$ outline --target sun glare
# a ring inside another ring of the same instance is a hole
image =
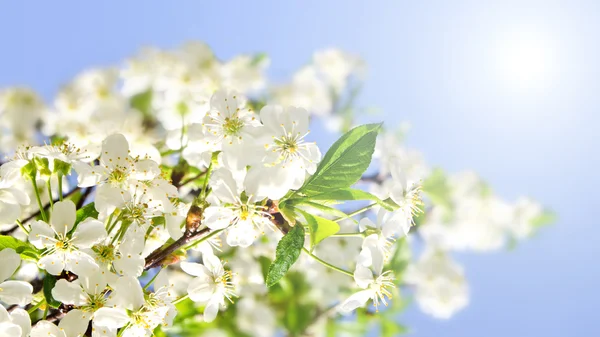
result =
[[[514,34],[497,42],[497,46],[494,51],[495,67],[498,77],[505,85],[514,90],[523,91],[537,90],[544,89],[553,84],[557,70],[557,52],[555,44],[547,37],[539,35],[529,34]]]

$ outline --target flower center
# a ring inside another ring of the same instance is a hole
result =
[[[370,285],[370,289],[374,292],[373,301],[375,307],[378,312],[378,307],[382,302],[386,307],[388,304],[386,298],[391,299],[392,297],[390,290],[391,289],[395,288],[394,279],[393,273],[389,270],[380,275],[375,281],[375,282]]]
[[[229,117],[225,118],[223,125],[223,131],[226,136],[237,136],[240,132],[244,126],[244,125],[243,121],[238,118],[237,116],[232,116],[234,117]]]
[[[69,239],[65,237],[63,238],[59,238],[55,243],[55,249],[59,251],[70,251],[72,247],[72,244],[71,244]]]
[[[108,178],[108,180],[111,184],[118,185],[122,183],[126,180],[127,176],[127,174],[125,170],[119,167],[118,167],[111,171],[111,172]]]
[[[97,255],[98,259],[103,263],[108,265],[108,264],[112,263],[115,259],[115,247],[112,245],[96,245],[92,247],[92,249]]]
[[[106,301],[106,299],[103,292],[99,294],[89,295],[87,304],[81,307],[82,310],[88,312],[94,312],[99,309],[103,307]]]

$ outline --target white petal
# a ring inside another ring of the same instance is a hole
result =
[[[212,322],[216,317],[219,310],[220,305],[220,301],[218,297],[214,296],[208,303],[205,308],[203,314],[203,318],[205,322]]]
[[[19,337],[23,336],[22,329],[22,327],[17,324],[12,323],[9,321],[3,321],[5,322],[0,322],[0,336],[3,337]]]
[[[13,199],[17,203],[21,205],[29,205],[30,203],[30,198],[28,194],[21,190],[16,188],[9,188],[5,190],[11,191],[9,192],[12,193]]]
[[[22,281],[6,281],[0,284],[0,289],[3,289],[0,292],[0,300],[10,305],[17,304],[22,306],[27,304],[31,302],[32,298],[33,287],[29,283]]]
[[[105,139],[102,145],[102,149],[101,160],[103,164],[111,168],[117,165],[123,166],[128,165],[127,161],[129,157],[129,145],[127,139],[121,134],[113,134]]]
[[[0,225],[12,224],[20,217],[21,213],[21,208],[18,204],[14,203],[10,203],[2,201],[0,201]]]
[[[66,304],[70,304],[78,306],[85,304],[87,301],[87,297],[82,288],[78,282],[69,282],[63,279],[59,279],[52,290],[52,296],[57,300],[62,302]]]
[[[103,327],[114,329],[122,327],[126,324],[129,323],[130,319],[125,309],[119,308],[112,308],[104,307],[97,310],[94,314],[94,318],[93,320],[94,324]]]
[[[261,121],[263,122],[264,126],[268,128],[270,133],[274,133],[279,134],[282,132],[281,125],[284,119],[283,117],[284,111],[283,107],[276,105],[266,105],[261,109],[260,114]]]
[[[65,268],[64,255],[56,253],[57,254],[53,254],[47,255],[41,258],[38,262],[38,266],[53,275],[60,275]]]
[[[371,283],[373,283],[374,279],[372,271],[370,269],[360,265],[357,265],[354,274],[354,279],[357,285],[362,288],[364,289],[370,286]]]
[[[182,224],[185,219],[185,216],[166,214],[165,217],[165,221],[167,230],[170,236],[173,240],[177,240],[178,239],[183,235]]]
[[[359,225],[359,229],[361,232],[364,231],[369,228],[374,229],[378,228],[377,227],[377,226],[373,221],[366,217],[364,217],[360,220]]]
[[[130,253],[126,254],[122,254],[118,256],[113,263],[116,272],[122,275],[127,276],[139,277],[143,272],[145,264],[145,259],[138,253]]]
[[[204,265],[197,263],[189,262],[185,262],[185,261],[180,263],[180,266],[183,271],[188,274],[193,276],[202,277],[209,276],[210,272]]]
[[[221,260],[216,256],[214,255],[205,255],[202,257],[204,266],[213,274],[211,275],[219,276],[223,274],[224,270]]]
[[[111,285],[114,291],[109,297],[111,303],[131,310],[135,310],[141,307],[145,302],[142,288],[137,278],[130,276],[124,276],[119,278]]]
[[[205,220],[204,222],[210,229],[215,230],[222,229],[228,227],[231,223],[235,216],[230,208],[210,206],[204,211]]]
[[[10,314],[10,315],[12,322],[20,326],[22,331],[22,336],[24,337],[28,336],[29,333],[31,329],[31,320],[29,314],[24,310],[19,308],[15,308]]]
[[[74,203],[70,200],[66,200],[64,201],[60,201],[55,203],[53,207],[51,216],[50,223],[56,233],[65,235],[69,231],[72,229],[76,219],[76,207]]]
[[[102,271],[98,270],[97,271],[91,272],[86,273],[79,277],[79,282],[83,288],[86,293],[91,294],[99,294],[105,290],[107,285],[107,273]]]
[[[97,185],[108,175],[107,171],[104,167],[100,166],[91,166],[86,163],[75,161],[73,163],[73,167],[77,174],[78,184],[79,187],[89,187]]]
[[[21,260],[20,256],[11,248],[4,248],[0,253],[0,282],[5,280],[12,276],[20,264]]]
[[[133,179],[140,180],[151,180],[160,174],[160,169],[157,163],[151,160],[140,160],[135,163],[135,169],[131,176]]]
[[[8,312],[4,306],[0,305],[0,322],[6,321],[10,320],[10,316]]]
[[[49,238],[55,238],[56,234],[50,225],[42,221],[37,221],[31,223],[31,230],[28,237],[30,242],[35,246],[40,249],[53,245],[53,241]]]
[[[91,247],[95,244],[105,239],[107,235],[105,227],[102,222],[92,218],[86,218],[83,222],[79,223],[72,236],[73,240],[72,242],[75,246],[80,247],[87,248]]]
[[[65,269],[79,275],[87,274],[87,273],[98,270],[99,266],[93,257],[81,251],[75,251],[65,254]]]
[[[59,324],[59,328],[63,330],[66,336],[71,337],[79,337],[84,335],[87,329],[89,321],[91,318],[91,314],[87,313],[77,309],[73,309],[66,314],[62,319]]]
[[[372,290],[364,290],[356,293],[352,295],[342,303],[340,304],[339,308],[340,312],[344,313],[348,313],[360,307],[363,307],[372,296]]]
[[[190,283],[187,290],[190,299],[195,302],[205,302],[209,300],[213,295],[216,291],[214,283],[212,278],[206,275],[207,276],[200,276],[193,279]]]
[[[32,328],[30,336],[33,337],[41,336],[58,337],[67,337],[66,334],[55,325],[47,321],[43,320],[39,322]],[[67,336],[70,337],[72,336]]]
[[[96,324],[95,317],[92,323],[92,337],[116,337],[118,329],[119,328],[109,328],[105,326],[100,326]]]
[[[95,204],[96,210],[102,214],[109,214],[113,212],[115,208],[119,208],[124,206],[127,201],[131,199],[131,196],[129,192],[120,189],[112,186],[108,184],[104,184],[97,187],[96,192]]]

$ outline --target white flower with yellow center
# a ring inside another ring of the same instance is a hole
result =
[[[103,223],[93,218],[88,218],[83,221],[73,230],[76,218],[76,213],[75,204],[69,200],[65,200],[54,204],[50,221],[50,224],[39,220],[32,223],[29,235],[29,241],[38,248],[44,249],[42,256],[38,262],[39,267],[54,275],[59,275],[64,270],[72,271],[77,274],[82,267],[97,266],[92,257],[81,250],[90,248],[107,237],[106,230]]]
[[[160,324],[168,325],[173,318],[167,315],[174,316],[173,306],[170,301],[169,290],[161,286],[156,288],[156,292],[146,294],[142,288],[138,280],[134,277],[128,276],[118,278],[115,282],[110,284],[113,291],[109,296],[105,306],[97,310],[94,315],[94,323],[99,328],[104,328],[115,333],[117,329],[121,328],[126,329],[120,336],[131,337],[136,337],[151,336],[155,328]]]
[[[298,189],[304,182],[306,173],[310,174],[314,173],[321,158],[320,150],[314,142],[307,142],[305,138],[309,132],[309,118],[308,113],[305,109],[292,107],[284,108],[280,106],[265,106],[260,113],[265,129],[264,147],[266,151],[263,161],[264,165],[256,165],[251,168],[246,178],[247,191],[258,197],[268,197],[272,199],[280,199],[291,189]]]
[[[206,225],[213,230],[217,230],[227,228],[227,243],[231,246],[236,246],[247,247],[252,244],[257,237],[263,233],[265,227],[271,227],[272,225],[269,219],[270,215],[266,213],[263,205],[257,205],[254,197],[243,194],[243,186],[232,174],[229,170],[222,168],[215,171],[211,178],[212,196],[218,198],[218,203],[210,206],[204,211],[205,221]],[[238,178],[243,181],[243,176]]]
[[[366,267],[371,267],[375,270],[381,270],[385,261],[387,261],[390,255],[390,251],[396,239],[406,235],[410,227],[410,222],[401,213],[393,212],[389,212],[382,208],[378,212],[377,222],[375,223],[366,217],[361,219],[359,226],[360,231],[368,234],[363,242],[361,252],[358,259],[358,263]]]
[[[381,270],[373,271],[369,268],[365,267],[360,264],[357,264],[354,274],[354,279],[356,283],[362,290],[350,296],[350,297],[340,304],[339,310],[344,313],[348,313],[356,309],[365,305],[367,301],[372,300],[375,307],[378,308],[381,303],[387,306],[389,300],[392,296],[391,290],[395,287],[393,274],[390,270],[383,272]]]
[[[188,289],[189,297],[192,301],[206,303],[203,316],[205,322],[210,322],[215,319],[220,307],[225,305],[225,298],[231,302],[235,296],[234,289],[234,285],[232,282],[232,272],[225,270],[219,258],[213,255],[203,255],[203,264],[184,262],[180,263],[183,271],[195,277],[190,283]]]
[[[100,165],[96,166],[84,167],[79,168],[78,182],[80,187],[87,187],[98,185],[96,192],[95,206],[98,211],[104,214],[109,214],[113,212],[115,208],[120,208],[131,199],[131,189],[136,187],[140,181],[150,181],[160,175],[160,170],[157,163],[148,159],[132,158],[129,153],[129,143],[123,135],[119,134],[113,134],[105,139],[102,146],[102,154],[100,158]]]

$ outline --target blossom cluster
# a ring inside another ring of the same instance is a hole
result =
[[[219,60],[203,43],[189,43],[174,51],[147,49],[120,68],[90,69],[62,88],[49,106],[30,89],[12,88],[0,92],[0,151],[7,155],[0,168],[0,302],[0,336],[90,336],[217,335],[219,331],[237,335],[271,336],[283,328],[295,335],[311,333],[321,336],[337,314],[364,313],[374,309],[401,310],[400,286],[410,286],[421,310],[438,318],[449,318],[468,303],[468,290],[463,269],[449,257],[453,250],[492,250],[533,234],[545,214],[540,205],[526,198],[512,205],[500,199],[473,173],[448,175],[425,164],[420,153],[406,149],[391,131],[382,131],[381,124],[354,125],[351,107],[354,83],[364,78],[364,64],[358,57],[333,49],[319,52],[285,84],[268,84],[265,73],[269,60],[263,55],[242,55],[227,61]],[[318,120],[344,135],[325,152],[313,140],[309,127]],[[373,161],[379,169],[374,175],[367,172]],[[413,260],[411,252],[421,249],[420,258]]]

